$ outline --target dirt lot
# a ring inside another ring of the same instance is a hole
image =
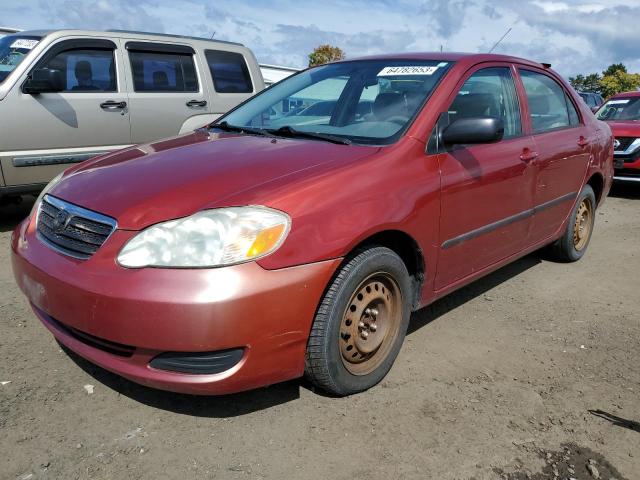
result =
[[[295,381],[244,394],[215,398],[190,397],[149,390],[116,377],[62,351],[34,317],[13,281],[9,260],[10,230],[31,206],[0,208],[0,395],[0,477],[10,479],[136,478],[305,479],[494,479],[640,479],[640,186],[616,188],[597,216],[596,230],[587,256],[575,265],[548,263],[540,253],[531,255],[414,315],[405,345],[389,376],[379,386],[352,398],[334,399],[315,393],[305,381]],[[92,395],[84,388],[93,385]]]

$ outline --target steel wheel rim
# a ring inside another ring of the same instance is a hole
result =
[[[578,251],[584,250],[589,240],[591,234],[593,222],[593,207],[591,202],[588,198],[584,198],[581,202],[578,208],[573,230],[573,236],[574,248]]]
[[[392,276],[384,272],[377,272],[370,275],[356,288],[347,305],[341,321],[339,340],[342,363],[351,374],[358,375],[366,375],[378,368],[388,355],[398,335],[402,319],[402,299],[399,286]]]

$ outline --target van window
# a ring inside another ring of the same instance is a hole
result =
[[[547,75],[528,70],[519,70],[525,90],[528,103],[533,130],[534,133],[541,133],[561,128],[565,128],[573,124],[570,120],[567,98],[563,88],[557,82]]]
[[[521,135],[521,120],[519,104],[514,81],[510,69],[505,67],[488,68],[477,71],[466,80],[448,110],[451,122],[458,118],[473,117],[493,117],[502,120],[504,125],[504,138],[512,138]]]
[[[213,80],[216,92],[221,93],[249,93],[253,92],[253,88],[248,68],[243,55],[234,52],[206,50],[205,54],[207,61]]]
[[[197,92],[199,88],[194,61],[192,54],[141,51],[128,50],[133,75],[134,87],[135,92]]]
[[[56,55],[48,61],[42,67],[61,71],[65,82],[64,92],[117,92],[117,86],[113,51],[101,49],[74,49],[64,51]]]

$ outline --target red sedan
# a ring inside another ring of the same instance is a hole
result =
[[[600,109],[597,113],[597,118],[608,123],[612,130],[615,138],[614,143],[614,180],[630,182],[640,182],[640,91],[622,93],[612,96]]]
[[[12,242],[14,276],[41,321],[62,344],[94,363],[134,381],[161,389],[202,394],[221,394],[245,390],[307,375],[316,385],[336,395],[352,394],[373,386],[387,374],[401,347],[412,311],[536,249],[548,246],[560,261],[576,261],[585,254],[593,228],[596,208],[606,196],[612,181],[613,138],[607,124],[596,120],[579,96],[548,66],[508,56],[423,53],[356,59],[308,69],[273,86],[233,110],[211,126],[177,138],[131,148],[74,166],[52,182],[38,199],[32,215],[16,228]],[[328,101],[333,108],[322,110],[307,107]],[[300,106],[309,113],[287,114]]]

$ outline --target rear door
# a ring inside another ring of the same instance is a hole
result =
[[[7,186],[47,182],[71,163],[78,162],[104,152],[126,146],[131,143],[127,92],[117,40],[93,37],[89,38],[63,39],[53,44],[36,62],[29,73],[35,69],[46,68],[60,70],[64,81],[64,91],[56,93],[26,94],[20,87],[26,78],[21,80],[3,101],[11,111],[19,112],[19,117],[2,122],[2,168]]]
[[[246,60],[242,53],[223,50],[205,49],[204,53],[213,86],[211,112],[216,117],[220,116],[236,106],[251,96],[257,91]]]
[[[533,139],[523,129],[519,98],[514,80],[515,74],[513,67],[507,64],[491,64],[473,69],[452,95],[448,112],[449,124],[459,118],[474,117],[493,117],[502,119],[505,126],[504,139],[496,143],[451,147],[439,156],[442,181],[441,196],[441,244],[436,277],[436,290],[442,289],[479,271],[527,247],[533,199],[534,170],[527,159],[534,147]]]
[[[535,169],[534,217],[533,217],[531,238],[533,242],[542,241],[555,233],[567,217],[584,179],[591,152],[591,143],[595,141],[593,134],[583,123],[573,100],[560,83],[545,72],[527,67],[518,69],[527,100],[527,122],[530,126],[535,143],[535,157],[530,163]]]
[[[130,88],[129,98],[131,114],[131,133],[133,143],[144,143],[163,138],[177,135],[185,121],[194,116],[207,114],[209,110],[207,89],[197,62],[195,52],[192,46],[164,43],[124,40],[127,54],[128,75]]]

